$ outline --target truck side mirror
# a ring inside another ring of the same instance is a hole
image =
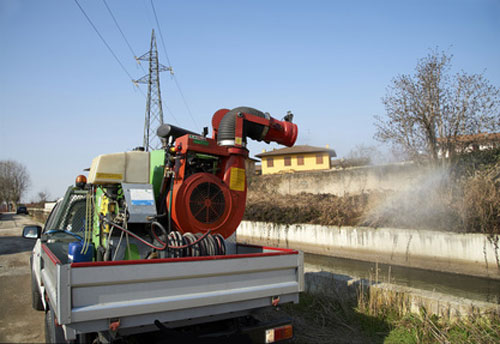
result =
[[[22,233],[23,238],[30,239],[37,239],[41,237],[41,235],[42,227],[37,225],[28,225],[23,228],[23,235]]]

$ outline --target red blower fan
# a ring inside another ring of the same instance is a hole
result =
[[[174,173],[173,186],[167,196],[167,209],[171,209],[171,218],[177,230],[181,232],[203,233],[210,230],[214,233],[219,233],[225,238],[233,234],[242,220],[245,208],[247,187],[245,164],[248,154],[246,147],[247,137],[257,141],[276,142],[290,147],[295,143],[298,133],[298,127],[291,122],[292,115],[287,115],[283,121],[276,120],[266,113],[247,107],[241,107],[231,110],[223,109],[216,112],[212,119],[213,137],[209,138],[169,125],[163,125],[158,130],[158,135],[167,140],[171,135],[176,143],[167,151]]]

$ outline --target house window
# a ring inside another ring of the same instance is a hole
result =
[[[316,157],[316,164],[318,165],[323,164],[323,154],[317,154]]]
[[[274,167],[274,163],[273,158],[267,158],[267,167]]]
[[[297,165],[304,165],[304,156],[298,156],[297,159]]]
[[[286,156],[285,158],[284,156],[284,165],[287,166],[291,166],[291,158],[290,156]]]

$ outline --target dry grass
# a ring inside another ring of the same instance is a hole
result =
[[[386,323],[389,329],[384,338],[384,343],[390,344],[411,343],[467,344],[471,343],[484,344],[500,343],[500,315],[495,313],[483,314],[478,312],[459,317],[447,318],[428,313],[424,307],[420,307],[419,314],[415,314],[410,311],[409,298],[400,293],[394,293],[390,295],[382,295],[383,291],[378,289],[361,288],[358,292],[358,300],[357,311],[372,318],[376,318]],[[371,282],[378,281],[378,272],[375,277]]]
[[[499,178],[500,172],[500,163],[496,167],[483,171],[476,171],[473,176],[463,180],[462,185],[463,185],[460,200],[457,205],[464,227],[470,231],[492,234],[500,234],[500,182]]]
[[[349,195],[342,197],[326,194],[318,194],[302,193],[295,195],[282,195],[275,193],[266,193],[250,190],[245,213],[245,220],[286,224],[305,223],[335,226],[354,226],[385,227],[447,230],[460,227],[459,215],[455,209],[444,206],[441,198],[443,194],[436,194],[434,199],[424,197],[410,197],[406,194],[391,192],[375,192],[358,195]]]
[[[339,197],[328,194],[319,194],[301,193],[297,195],[283,195],[275,193],[258,191],[250,189],[248,194],[247,203],[245,214],[245,219],[255,221],[260,221],[287,224],[300,223],[306,223],[328,225],[354,225],[359,222],[368,201],[367,195],[363,195],[346,197]]]
[[[247,220],[287,224],[304,223],[339,226],[360,226],[440,230],[462,232],[477,232],[500,235],[500,161],[487,169],[477,170],[470,177],[450,177],[448,173],[440,172],[429,175],[425,181],[401,192],[375,192],[339,197],[329,194],[320,194],[302,193],[295,195],[283,195],[273,191],[272,180],[268,178],[263,182],[255,181],[249,188],[245,218]]]
[[[453,321],[446,320],[435,315],[430,315],[423,307],[420,311],[420,314],[415,314],[397,315],[397,310],[393,307],[389,308],[378,309],[379,314],[373,310],[367,313],[371,316],[380,318],[386,321],[391,329],[385,339],[384,343],[430,343],[450,344],[448,343],[465,344],[473,343],[482,344],[491,344],[500,342],[500,317],[497,315],[492,315],[476,314],[462,317]]]
[[[302,293],[299,305],[284,305],[281,310],[293,319],[294,332],[295,336],[295,343],[303,344],[318,343],[316,344],[339,343],[377,343],[381,341],[371,337],[372,334],[364,331],[362,321],[359,314],[355,312],[351,305],[344,304],[341,300],[337,300],[327,296],[317,295]]]

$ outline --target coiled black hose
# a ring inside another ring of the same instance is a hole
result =
[[[144,244],[154,249],[161,251],[167,248],[172,251],[168,253],[168,256],[172,258],[221,255],[226,255],[226,247],[224,239],[219,233],[212,235],[210,230],[203,234],[199,233],[195,234],[189,232],[182,234],[177,231],[170,232],[167,237],[167,242],[161,240],[154,229],[155,227],[159,227],[166,235],[166,229],[159,223],[155,221],[152,224],[151,230],[154,237],[160,244],[162,246],[157,246],[153,243],[148,242],[131,231],[103,217],[102,216],[101,220],[118,229],[130,235]]]

